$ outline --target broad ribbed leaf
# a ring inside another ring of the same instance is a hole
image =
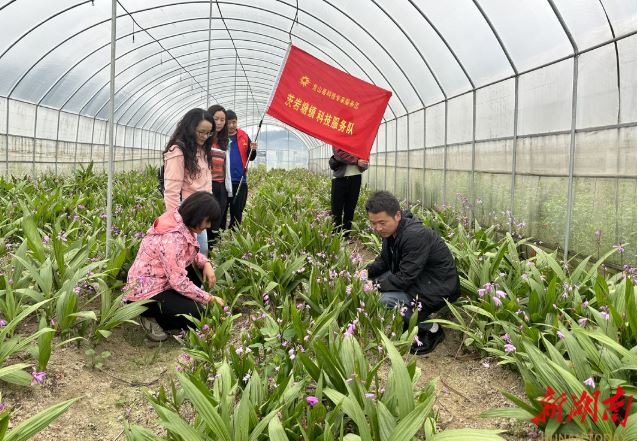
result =
[[[530,421],[536,414],[531,414],[526,410],[520,408],[512,407],[508,407],[506,408],[497,408],[491,409],[480,414],[481,417],[490,418],[513,418],[526,421]]]
[[[431,441],[494,441],[503,440],[505,439],[498,435],[504,431],[500,430],[470,429],[454,429],[452,430],[448,430],[435,434]]]
[[[234,416],[234,441],[248,441],[249,429],[250,404],[249,393],[246,389],[244,392],[238,406]]]
[[[574,328],[573,331],[577,333],[581,333],[586,335],[602,343],[619,354],[621,358],[629,355],[629,350],[621,345],[617,342],[601,332],[600,328],[595,331],[591,331],[581,328]]]
[[[626,316],[633,334],[636,335],[637,329],[637,312],[635,294],[634,287],[630,277],[627,277],[625,288],[625,300]]]
[[[347,390],[346,384],[344,380],[343,374],[339,368],[337,360],[331,353],[328,347],[320,341],[315,341],[314,348],[318,363],[325,374],[335,388],[342,392],[346,392]]]
[[[572,368],[575,372],[578,379],[582,381],[592,376],[592,371],[591,366],[586,357],[585,353],[572,333],[562,329],[564,336],[563,340],[567,349],[571,362]]]
[[[23,370],[31,365],[24,363],[19,363],[13,365],[7,366],[0,369],[0,380],[4,381],[8,383],[20,385],[25,386],[29,385],[32,379],[31,375]]]
[[[411,441],[416,433],[423,425],[428,414],[431,410],[435,397],[433,394],[425,401],[421,403],[411,412],[397,424],[388,441]]]
[[[507,398],[518,407],[526,411],[531,414],[536,414],[537,412],[535,408],[530,404],[518,397],[509,392],[501,390],[501,394]]]
[[[266,417],[262,418],[252,431],[250,435],[249,441],[257,441],[262,433],[269,424],[272,418],[274,418],[279,411],[280,411],[281,407],[278,407],[270,412]]]
[[[287,437],[284,429],[278,417],[274,416],[270,421],[268,426],[269,440],[272,441],[289,441],[288,437]]]
[[[210,401],[202,393],[185,375],[178,373],[178,379],[184,390],[187,398],[191,401],[193,405],[208,427],[214,432],[217,437],[223,441],[233,441],[227,425],[225,423]]]
[[[381,401],[378,401],[377,404],[378,425],[379,429],[379,435],[380,441],[387,441],[392,433],[396,425],[395,418]]]
[[[392,365],[392,379],[395,383],[395,391],[397,396],[398,406],[398,415],[400,420],[414,410],[414,399],[411,379],[408,372],[406,364],[392,342],[385,336],[385,335],[380,334]]]
[[[135,425],[133,425],[125,430],[125,436],[128,441],[161,441],[164,440],[149,430],[145,428]]]
[[[152,404],[161,419],[160,424],[176,434],[184,441],[204,441],[204,437],[191,426],[187,423],[176,413],[152,402]]]
[[[25,441],[29,439],[34,435],[49,425],[54,420],[67,410],[77,399],[71,399],[66,401],[59,403],[49,407],[19,424],[4,438],[4,441]]]
[[[344,395],[333,389],[324,389],[324,394],[336,405],[341,405],[343,410],[356,425],[359,430],[362,441],[372,441],[372,437],[368,426],[368,422],[365,417],[363,410],[360,406],[357,401],[350,397]]]
[[[41,236],[37,229],[36,225],[32,217],[27,215],[28,211],[25,205],[22,203],[23,210],[25,214],[22,224],[23,230],[27,239],[29,249],[32,251],[38,262],[43,262],[45,258],[45,254]]]
[[[619,425],[614,433],[613,440],[616,441],[635,441],[637,434],[637,421],[636,414],[634,414],[629,416],[625,427]],[[611,439],[611,437],[608,438]]]

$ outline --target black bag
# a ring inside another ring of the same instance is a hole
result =
[[[158,178],[158,184],[157,188],[159,192],[163,195],[164,193],[164,165],[162,165],[159,169],[157,174]]]
[[[329,159],[329,166],[331,170],[335,171],[340,168],[341,165],[339,161],[338,162],[334,155],[332,155]]]

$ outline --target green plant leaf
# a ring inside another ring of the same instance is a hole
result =
[[[49,425],[54,420],[67,410],[77,399],[70,399],[47,408],[19,424],[9,433],[5,436],[4,441],[25,441],[29,439],[34,435]]]
[[[275,415],[270,421],[268,425],[269,440],[274,441],[289,441],[288,437],[287,437],[284,429],[279,418]]]
[[[74,317],[81,318],[89,320],[97,321],[98,320],[95,311],[80,311],[78,312],[69,314],[69,316]]]
[[[160,424],[176,434],[185,441],[204,441],[204,437],[180,417],[180,415],[153,402],[152,404],[161,419]]]
[[[4,381],[8,383],[24,386],[29,385],[33,377],[28,373],[23,370],[27,368],[31,365],[24,363],[18,363],[0,368],[0,380]]]
[[[125,429],[125,436],[128,441],[163,441],[163,439],[155,434],[149,430],[139,426],[135,425],[131,425]]]
[[[495,408],[481,413],[480,416],[486,418],[513,418],[524,421],[529,421],[537,415],[535,414],[531,414],[526,410],[516,407],[507,407],[505,408]]]
[[[323,392],[335,405],[341,405],[344,411],[352,420],[356,425],[359,431],[362,441],[372,441],[372,436],[369,429],[369,424],[362,409],[356,400],[333,389],[325,388]]]
[[[619,425],[614,432],[613,441],[635,441],[637,432],[637,421],[636,414],[631,414],[628,419],[627,419],[626,426]]]
[[[186,395],[209,428],[214,432],[217,437],[223,441],[233,441],[230,433],[228,427],[207,397],[205,397],[198,387],[190,381],[186,375],[179,373],[177,375],[178,379],[184,390]]]
[[[451,429],[435,434],[431,441],[466,441],[470,440],[475,441],[501,441],[505,439],[498,435],[504,431],[498,430],[476,429]]]
[[[423,402],[418,405],[407,415],[399,421],[388,440],[391,441],[411,441],[416,433],[423,425],[432,408],[434,402],[435,396],[433,394]]]
[[[250,435],[249,441],[257,441],[263,432],[269,424],[272,418],[274,418],[281,409],[281,407],[276,407],[278,408],[272,410],[269,414],[262,418],[252,431]]]
[[[394,382],[396,397],[398,404],[398,415],[401,420],[414,410],[414,399],[411,379],[408,372],[406,364],[392,342],[383,334],[379,333],[391,362],[392,368],[392,381]]]
[[[396,426],[396,420],[395,418],[383,403],[381,400],[376,403],[377,408],[377,412],[379,431],[379,437],[380,441],[387,441],[390,437]]]

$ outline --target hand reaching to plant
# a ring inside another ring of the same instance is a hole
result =
[[[211,302],[216,302],[218,305],[223,306],[225,305],[225,303],[223,299],[219,297],[215,296],[211,296]]]

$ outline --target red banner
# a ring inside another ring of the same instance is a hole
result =
[[[391,92],[356,78],[325,63],[296,47],[291,46],[284,62],[274,94],[267,110],[268,114],[287,124],[365,160],[369,158],[370,151],[391,94]]]

